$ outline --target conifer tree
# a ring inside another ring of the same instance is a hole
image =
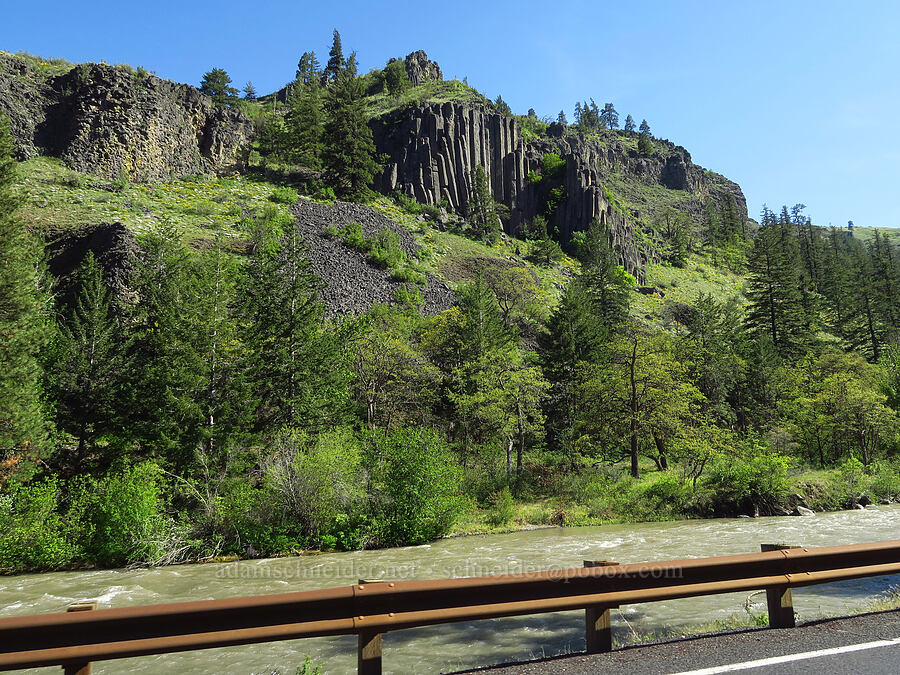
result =
[[[320,83],[323,75],[317,58],[314,51],[310,52],[304,52],[298,63],[295,80],[300,84],[307,85],[313,82]]]
[[[627,132],[634,132],[636,126],[633,117],[629,114],[626,119],[624,126],[624,130]]]
[[[348,63],[344,59],[341,42],[341,36],[337,29],[333,29],[333,42],[329,54],[329,59],[322,76],[323,82],[333,82],[337,80],[339,74],[344,70]]]
[[[627,317],[633,280],[619,263],[616,251],[610,244],[608,229],[596,219],[590,224],[585,240],[585,249],[581,256],[583,265],[581,275],[582,283],[593,298],[598,316],[604,325],[611,330],[619,326]]]
[[[252,81],[248,81],[243,89],[244,97],[247,100],[254,101],[257,97],[257,93]]]
[[[326,119],[323,138],[323,163],[325,179],[340,197],[361,198],[367,191],[379,166],[374,158],[375,148],[372,133],[367,121],[362,84],[356,74],[356,63],[355,54],[351,54],[347,67],[340,71],[332,85],[328,88],[324,103]]]
[[[344,338],[325,323],[325,308],[318,296],[322,283],[313,273],[306,255],[306,247],[289,214],[270,209],[258,225],[253,237],[253,250],[241,282],[240,299],[243,341],[251,355],[246,376],[253,391],[257,430],[271,430],[288,426],[314,431],[343,421],[347,413],[349,372],[342,344]]]
[[[575,278],[567,284],[541,338],[541,359],[545,377],[550,384],[547,406],[548,443],[552,446],[560,447],[575,463],[573,430],[581,402],[577,394],[578,376],[581,364],[601,361],[604,357],[604,350],[611,332],[601,319],[594,297],[587,289],[582,279]]]
[[[122,398],[126,368],[124,331],[115,319],[102,269],[92,252],[88,252],[78,271],[78,291],[71,311],[67,312],[59,330],[60,336],[56,369],[57,427],[75,437],[76,447],[66,456],[60,458],[65,473],[72,475],[81,472],[90,452],[94,452],[99,439],[122,428],[123,420]],[[113,457],[106,457],[102,463],[108,465]]]
[[[619,124],[619,117],[617,112],[614,107],[613,103],[606,103],[603,108],[602,112],[600,114],[600,118],[605,128],[610,129],[618,128]]]
[[[237,98],[238,90],[231,86],[232,80],[225,70],[220,68],[214,68],[206,73],[205,73],[201,82],[200,91],[204,94],[211,97],[216,104],[222,106],[232,104]]]
[[[165,222],[142,237],[142,251],[137,264],[132,284],[139,298],[131,310],[133,340],[130,345],[129,364],[133,380],[130,387],[130,406],[131,430],[144,451],[161,457],[174,468],[183,468],[191,462],[199,445],[203,418],[200,406],[201,394],[204,388],[202,361],[194,346],[188,308],[191,301],[189,255],[173,225]]]
[[[512,115],[512,111],[509,105],[503,100],[501,95],[498,94],[497,98],[494,102],[494,107],[497,112],[503,115]]]
[[[285,143],[289,149],[288,154],[291,161],[304,167],[312,169],[320,169],[322,160],[324,127],[323,92],[318,80],[310,78],[307,84],[298,84],[293,87],[288,99],[288,111],[284,118]]]
[[[17,166],[13,157],[14,148],[7,118],[0,114],[0,337],[0,449],[0,460],[10,473],[21,471],[20,476],[27,479],[34,464],[21,459],[30,456],[38,457],[46,451],[48,426],[42,399],[42,371],[39,358],[47,343],[48,327],[44,316],[45,298],[39,287],[40,248],[16,213],[18,203],[13,189]]]
[[[567,127],[568,123],[564,110],[560,110],[559,114],[557,118],[557,123]]]
[[[750,304],[747,317],[747,325],[750,332],[767,335],[778,354],[785,358],[794,358],[800,355],[811,339],[810,320],[807,314],[801,289],[802,281],[798,269],[798,256],[796,250],[796,241],[790,234],[790,222],[778,218],[764,206],[761,226],[748,263],[750,275],[747,294]]]
[[[474,233],[487,243],[493,243],[497,240],[500,229],[499,221],[502,205],[498,204],[493,198],[488,178],[483,166],[477,165],[471,177],[471,185],[467,211],[468,221]]]

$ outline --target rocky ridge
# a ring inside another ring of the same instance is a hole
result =
[[[18,57],[0,53],[0,110],[10,118],[19,157],[23,159],[43,154],[62,158],[70,168],[110,178],[122,176],[132,180],[150,181],[201,173],[227,173],[241,170],[245,165],[253,130],[251,121],[239,110],[217,106],[194,87],[167,81],[145,72],[99,64],[81,64],[63,74],[45,79],[37,76],[31,63]]]
[[[481,164],[489,179],[494,198],[508,207],[511,213],[506,227],[509,234],[518,234],[540,211],[547,186],[530,179],[541,174],[544,153],[555,152],[565,160],[565,173],[558,182],[567,197],[556,213],[554,225],[565,243],[575,231],[585,230],[595,217],[609,227],[611,243],[619,250],[621,264],[642,281],[644,267],[654,253],[636,242],[634,222],[640,214],[623,213],[609,200],[605,187],[606,177],[614,172],[643,183],[687,192],[694,197],[694,212],[699,213],[706,198],[720,203],[730,195],[740,216],[746,218],[746,203],[739,186],[694,164],[685,148],[655,138],[660,153],[652,157],[642,157],[619,141],[603,143],[566,132],[560,125],[551,125],[552,137],[527,143],[515,118],[500,114],[486,106],[450,102],[427,103],[391,112],[370,122],[377,149],[388,157],[383,170],[375,179],[375,188],[385,194],[399,190],[425,204],[445,203],[456,213],[466,213],[472,171]]]

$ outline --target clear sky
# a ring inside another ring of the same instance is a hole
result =
[[[555,117],[562,108],[571,120],[575,102],[593,97],[599,105],[613,101],[621,117],[647,118],[654,134],[687,147],[696,162],[738,181],[747,196],[751,216],[757,217],[764,202],[774,209],[801,202],[816,224],[900,226],[898,111],[900,107],[900,1],[756,0],[671,0],[559,2],[457,0],[444,4],[345,0],[337,2],[252,2],[248,0],[128,2],[6,1],[0,21],[0,49],[82,61],[94,60],[143,66],[163,77],[197,85],[206,69],[224,67],[239,87],[251,79],[259,93],[269,93],[292,78],[301,52],[312,49],[326,62],[333,28],[340,30],[345,53],[357,50],[362,71],[382,66],[388,58],[422,48],[440,64],[446,78],[467,76],[469,83],[493,99],[499,92],[518,114],[532,107],[540,114]]]

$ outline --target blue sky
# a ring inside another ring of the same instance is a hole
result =
[[[765,202],[773,209],[802,202],[816,224],[900,226],[900,201],[895,197],[900,155],[898,69],[900,65],[900,2],[891,0],[848,2],[797,0],[738,2],[727,0],[646,0],[642,2],[502,2],[458,0],[452,3],[304,2],[220,2],[81,3],[47,1],[7,4],[0,29],[0,49],[85,61],[139,64],[163,77],[196,85],[210,67],[224,67],[239,86],[251,79],[260,93],[274,90],[292,78],[300,53],[312,49],[326,61],[333,27],[341,31],[345,52],[357,50],[362,71],[382,66],[388,58],[422,48],[441,65],[446,78],[463,77],[492,99],[500,93],[518,114],[535,107],[536,112],[555,117],[562,108],[571,119],[575,102],[593,97],[598,103],[613,102],[620,114],[649,120],[653,133],[687,147],[695,161],[741,184],[754,218]]]

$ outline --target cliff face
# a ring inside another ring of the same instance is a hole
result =
[[[83,64],[62,75],[45,79],[34,77],[30,64],[14,57],[4,56],[0,65],[0,110],[9,115],[20,158],[43,154],[60,157],[73,169],[112,178],[122,175],[134,180],[156,180],[196,173],[224,173],[243,168],[253,129],[250,120],[239,111],[216,106],[195,88],[120,68],[97,64]]]
[[[689,152],[665,141],[656,141],[660,154],[643,158],[620,142],[598,143],[573,134],[566,135],[557,127],[555,137],[525,144],[516,120],[484,107],[456,103],[426,104],[392,112],[370,123],[378,150],[388,157],[384,170],[375,180],[376,189],[386,194],[399,189],[421,202],[433,204],[445,201],[454,212],[466,212],[472,170],[481,164],[489,178],[494,198],[511,209],[507,229],[516,234],[543,209],[548,182],[531,182],[528,173],[541,174],[544,153],[555,152],[565,160],[564,174],[554,180],[564,189],[565,199],[556,211],[554,224],[564,242],[575,232],[586,229],[595,217],[607,225],[623,265],[641,281],[644,266],[653,252],[636,244],[634,224],[640,214],[622,213],[609,201],[605,187],[609,175],[627,176],[627,180],[687,192],[694,197],[698,214],[706,197],[718,203],[730,194],[740,217],[746,217],[746,203],[739,186],[692,163]]]

